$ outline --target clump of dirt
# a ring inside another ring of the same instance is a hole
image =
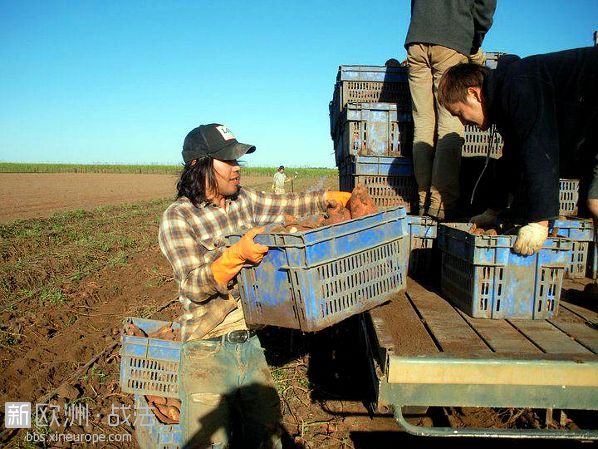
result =
[[[496,428],[500,429],[509,428],[534,429],[539,429],[543,428],[542,420],[534,410],[529,408],[513,408],[499,409],[476,407],[449,407],[447,410],[447,417],[452,427],[457,428],[469,427],[486,428]]]

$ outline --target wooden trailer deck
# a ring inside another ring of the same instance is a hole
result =
[[[372,368],[377,378],[379,404],[391,406],[400,424],[409,432],[420,435],[457,436],[535,437],[597,439],[597,431],[553,431],[545,430],[497,429],[489,433],[489,429],[424,428],[411,425],[404,420],[401,410],[403,406],[517,407],[598,410],[598,314],[586,308],[562,301],[557,318],[547,320],[481,319],[471,318],[454,307],[435,292],[409,279],[407,291],[394,295],[389,302],[369,312],[363,321],[366,337],[373,361]]]

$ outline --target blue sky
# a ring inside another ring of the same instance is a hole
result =
[[[189,130],[202,123],[219,122],[227,124],[240,141],[257,145],[257,151],[245,159],[249,166],[335,166],[329,131],[328,109],[339,64],[381,65],[389,58],[405,59],[404,40],[409,21],[410,4],[409,0],[281,1],[43,1],[3,1],[0,5],[0,161],[90,163],[179,163],[182,141]],[[512,52],[521,56],[591,45],[593,31],[598,29],[598,0],[499,0],[494,23],[482,47],[487,50]]]

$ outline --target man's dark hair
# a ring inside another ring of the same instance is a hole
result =
[[[185,164],[183,170],[177,183],[177,195],[176,200],[182,197],[186,197],[191,201],[194,206],[198,207],[201,202],[207,201],[206,184],[209,191],[217,192],[218,188],[216,174],[213,165],[213,158],[208,156],[201,159],[195,160],[195,163],[189,162]]]
[[[453,66],[446,71],[439,82],[438,91],[438,101],[443,106],[460,102],[465,102],[467,97],[467,89],[470,87],[477,87],[481,88],[485,79],[489,72],[488,68],[477,64],[469,63],[464,63]]]

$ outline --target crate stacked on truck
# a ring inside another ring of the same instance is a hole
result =
[[[391,65],[387,66],[341,65],[338,71],[332,100],[329,105],[330,119],[330,132],[334,147],[335,161],[339,171],[340,190],[351,190],[358,183],[364,184],[377,205],[382,207],[404,204],[408,211],[415,208],[417,190],[412,168],[413,124],[407,67]],[[495,127],[482,131],[468,124],[465,129],[462,153],[463,157],[484,157],[499,158],[502,154],[503,140]],[[503,52],[487,52],[487,66],[493,69]]]
[[[414,206],[416,198],[416,188],[412,166],[413,121],[411,113],[411,101],[408,83],[408,72],[406,67],[390,66],[340,65],[338,72],[333,97],[330,103],[330,130],[334,146],[336,164],[339,170],[339,182],[341,190],[351,191],[358,183],[365,185],[374,202],[381,207],[404,205],[408,211]]]

